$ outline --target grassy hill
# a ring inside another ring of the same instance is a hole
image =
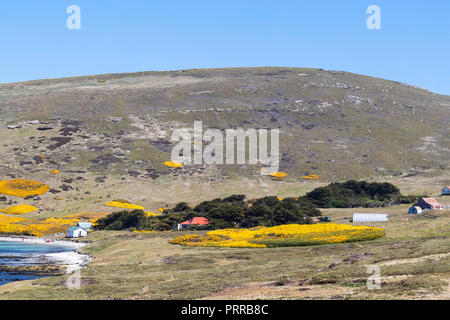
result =
[[[0,127],[2,160],[0,164],[0,179],[25,178],[42,181],[53,187],[53,192],[41,197],[41,214],[101,208],[93,203],[112,198],[122,198],[159,207],[178,201],[198,201],[239,192],[255,196],[278,193],[296,196],[311,187],[300,176],[317,173],[322,178],[316,184],[353,178],[425,176],[434,177],[437,185],[448,183],[450,136],[447,131],[450,120],[450,98],[401,83],[338,71],[289,68],[235,68],[115,74],[35,81],[0,85]],[[162,163],[170,159],[172,128],[193,128],[193,120],[202,120],[205,128],[280,128],[281,170],[290,174],[283,185],[260,176],[259,168],[252,165],[190,166],[180,170],[169,170]],[[49,174],[54,168],[62,172],[58,175]],[[7,129],[10,125],[22,128]],[[39,119],[39,124],[28,123]]]

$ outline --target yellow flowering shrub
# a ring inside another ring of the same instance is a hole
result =
[[[171,161],[167,161],[163,163],[165,164],[164,165],[170,168],[182,168],[183,166],[182,164],[177,162]]]
[[[288,174],[284,172],[273,172],[275,173],[271,173],[270,176],[276,179],[280,180],[285,178]]]
[[[31,196],[35,196],[44,194],[48,192],[49,188],[50,187],[40,182],[29,180],[16,179],[12,180],[0,181],[0,193],[2,194],[24,198]]]
[[[291,224],[272,227],[259,227],[248,229],[226,229],[211,231],[204,236],[198,235],[188,235],[176,238],[170,241],[171,244],[178,244],[188,246],[239,247],[262,248],[266,247],[297,246],[336,243],[371,240],[384,236],[384,230],[380,228],[347,225],[343,224],[323,224],[305,225]]]
[[[211,235],[209,233],[204,236],[198,235],[187,235],[178,237],[170,241],[171,244],[177,244],[189,246],[209,246],[208,243],[217,244],[224,241],[230,240],[230,238],[225,236]]]
[[[53,170],[51,170],[50,173],[54,174],[58,174],[61,172],[59,170],[55,169]]]
[[[17,215],[24,214],[36,211],[39,209],[31,205],[19,205],[17,206],[12,206],[8,208],[4,209],[0,209],[0,213],[1,212],[8,214],[13,214]]]
[[[28,225],[25,232],[31,235],[38,236],[43,236],[58,233],[65,232],[68,227],[75,225],[80,221],[77,219],[55,218],[48,218],[43,221],[36,223]]]
[[[45,224],[62,225],[68,225],[75,224],[79,222],[79,219],[65,218],[48,218],[41,222]]]
[[[151,212],[145,212],[145,213],[147,217],[155,216],[159,216],[162,214]]]
[[[13,217],[2,215],[0,215],[0,234],[21,234],[24,226],[19,224],[20,222],[25,221],[26,221],[26,219],[17,217]]]
[[[317,180],[321,177],[320,176],[313,174],[308,174],[310,175],[302,176],[303,179],[310,180]]]
[[[22,218],[0,215],[0,233],[5,234],[9,234],[20,235],[18,234],[40,237],[52,234],[65,232],[66,229],[74,225],[80,221],[77,219],[55,218],[50,218],[43,220],[39,221]]]
[[[0,226],[6,224],[11,223],[15,223],[23,221],[27,220],[25,218],[15,217],[8,216],[2,215],[0,215]]]
[[[134,209],[140,210],[144,210],[144,207],[120,200],[116,200],[109,202],[105,203],[105,206],[111,207],[115,207],[129,209],[136,210]]]
[[[199,235],[184,235],[186,236],[181,236],[173,239],[169,242],[172,244],[177,244],[189,246],[195,246],[195,244],[193,243],[199,242],[197,243],[203,242],[203,236]]]

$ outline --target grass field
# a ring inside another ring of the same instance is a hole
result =
[[[387,236],[373,241],[315,246],[275,248],[211,248],[185,247],[169,244],[170,239],[186,233],[180,232],[163,232],[144,234],[105,231],[91,233],[85,240],[90,243],[82,249],[95,258],[81,273],[82,285],[80,290],[66,289],[64,276],[12,283],[0,287],[0,299],[203,299],[428,299],[450,299],[450,211],[439,211],[439,220],[407,215],[407,205],[391,208],[369,209],[325,209],[322,214],[332,217],[332,221],[338,223],[350,223],[344,218],[351,217],[354,212],[385,212],[390,214],[389,222],[367,224],[385,229]],[[368,290],[366,286],[368,265],[378,265],[381,271],[381,289]]]

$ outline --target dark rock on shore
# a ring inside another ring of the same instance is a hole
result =
[[[42,265],[36,265],[16,266],[4,265],[0,265],[0,271],[12,273],[16,273],[32,275],[46,275],[51,276],[62,275],[66,273],[64,267],[57,265],[50,265],[44,264]]]

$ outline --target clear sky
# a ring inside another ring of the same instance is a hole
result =
[[[347,71],[399,81],[429,89],[435,92],[450,95],[450,0],[421,1],[417,0],[317,0],[313,1],[219,0],[131,0],[127,1],[109,0],[0,0],[0,83],[37,79],[108,73],[199,68],[270,66],[309,67]],[[370,14],[365,13],[369,5],[378,5],[381,10],[381,30],[369,30],[365,23]],[[65,23],[70,15],[65,11],[72,4],[81,8],[81,30],[69,30]]]

